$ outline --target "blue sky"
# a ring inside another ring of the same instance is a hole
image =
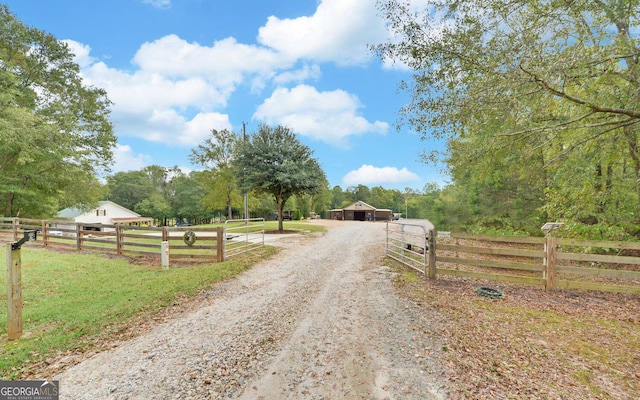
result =
[[[388,34],[373,0],[85,0],[9,0],[4,2],[24,24],[43,30],[67,42],[75,54],[86,83],[105,89],[113,102],[111,118],[118,140],[114,172],[140,169],[148,165],[179,166],[187,170],[199,169],[189,161],[190,151],[207,138],[211,129],[227,129],[241,134],[244,121],[248,133],[254,132],[260,123],[286,125],[298,134],[301,142],[310,147],[326,172],[331,186],[340,185],[343,189],[360,184],[402,190],[407,187],[420,190],[428,183],[445,184],[447,180],[438,167],[421,163],[418,157],[423,150],[443,147],[440,143],[421,140],[406,127],[398,133],[395,126],[400,107],[408,101],[407,95],[397,91],[399,81],[410,77],[410,72],[398,66],[383,65],[366,47],[385,41]]]

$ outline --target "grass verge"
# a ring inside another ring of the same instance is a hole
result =
[[[313,220],[287,220],[283,222],[283,229],[298,231],[301,233],[322,232],[326,231],[326,228],[320,224],[316,224],[312,222]],[[274,231],[278,230],[278,221],[264,221],[264,231]],[[237,227],[242,226],[244,220],[228,220],[228,226]],[[198,226],[205,227],[220,227],[225,225],[222,223],[217,223],[215,224],[195,225],[191,227],[196,231]],[[256,222],[252,221],[250,224],[252,227],[257,229],[262,227],[262,222]]]
[[[131,325],[139,323],[144,316],[153,315],[187,297],[191,297],[221,281],[232,277],[246,270],[262,258],[276,252],[275,248],[264,247],[257,251],[219,264],[201,264],[174,268],[164,271],[157,267],[139,264],[132,264],[130,259],[103,255],[72,252],[60,252],[24,246],[22,252],[23,334],[21,340],[7,341],[7,308],[6,273],[0,275],[0,374],[2,380],[41,378],[44,370],[62,354],[76,354],[99,350],[105,343],[124,336],[131,332]],[[0,258],[5,259],[5,247],[0,248]]]
[[[407,278],[407,269],[394,263],[393,267],[399,272],[396,282],[399,293],[415,303],[420,312],[421,324],[416,330],[431,334],[439,344],[434,354],[441,368],[441,377],[449,387],[451,399],[503,398],[509,399],[640,399],[640,297],[622,294],[555,290],[548,292],[533,288],[449,277],[441,277],[431,281],[413,272],[414,277]],[[505,299],[493,299],[477,295],[476,290],[479,286],[488,286],[500,289],[505,295]]]
[[[311,222],[303,221],[291,221],[283,221],[283,229],[297,231],[301,233],[323,232],[327,229],[319,224],[315,224]],[[278,231],[278,221],[265,221],[265,231]]]

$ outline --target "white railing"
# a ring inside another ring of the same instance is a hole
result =
[[[386,223],[386,256],[422,273],[429,275],[429,246],[430,232],[433,236],[433,231],[428,229],[424,224],[412,223],[401,221],[391,221]]]
[[[259,248],[264,246],[265,225],[264,218],[249,219],[229,220],[225,222],[224,227],[224,259],[245,253]]]

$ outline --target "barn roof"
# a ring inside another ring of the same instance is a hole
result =
[[[377,209],[376,208],[362,201],[358,201],[348,206],[343,208],[343,210],[354,211],[360,211],[365,210],[374,211]]]

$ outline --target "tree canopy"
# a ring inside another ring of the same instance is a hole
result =
[[[54,215],[59,209],[72,205],[92,205],[101,198],[100,185],[96,176],[109,169],[116,140],[109,118],[110,103],[104,90],[88,86],[83,82],[78,65],[73,62],[73,55],[65,44],[46,32],[23,25],[4,5],[0,5],[0,198],[3,204],[0,213],[5,216],[21,215],[34,217]]]
[[[149,176],[142,170],[138,171],[133,171],[119,172],[107,177],[107,192],[109,200],[113,201],[122,206],[133,211],[137,204],[149,197],[152,193],[157,193],[153,183],[149,180]]]
[[[136,171],[119,172],[107,177],[107,183],[105,188],[106,198],[143,215],[152,217],[161,224],[167,224],[169,220],[187,220],[192,222],[203,221],[210,221],[212,217],[211,213],[206,210],[203,201],[205,191],[201,183],[201,176],[204,172],[193,171],[187,175],[179,167],[167,168],[156,165],[152,165]]]
[[[447,151],[445,155],[425,151],[425,162],[440,158],[446,162],[454,182],[470,201],[476,201],[477,210],[494,218],[513,219],[516,213],[529,215],[529,225],[550,219],[590,220],[615,224],[625,221],[640,222],[640,159],[638,137],[640,117],[640,44],[638,40],[640,8],[637,0],[558,1],[534,0],[524,2],[472,0],[427,0],[419,10],[406,0],[379,1],[379,7],[388,20],[393,39],[375,47],[380,57],[389,62],[403,63],[413,70],[413,78],[402,83],[400,87],[410,93],[412,100],[401,112],[400,124],[407,123],[426,139],[434,137],[447,140]]]
[[[200,175],[202,185],[206,188],[206,194],[203,200],[205,206],[211,210],[227,208],[227,218],[232,220],[232,208],[242,203],[242,197],[238,189],[232,162],[236,144],[238,140],[237,135],[227,130],[218,131],[214,129],[204,143],[197,146],[191,153],[190,158],[193,163],[198,164],[207,169]]]
[[[404,87],[412,92],[413,100],[403,111],[413,126],[425,135],[459,135],[479,123],[491,123],[495,133],[526,136],[538,133],[563,131],[590,132],[594,138],[614,128],[636,125],[640,120],[640,105],[637,101],[640,92],[637,26],[640,13],[637,1],[602,0],[589,2],[532,0],[527,2],[470,0],[458,1],[430,0],[422,10],[414,11],[408,1],[392,0],[378,3],[391,23],[391,30],[401,38],[377,46],[378,54],[391,61],[404,62],[415,71],[413,82],[406,82]]]
[[[288,199],[294,195],[317,194],[326,188],[326,177],[318,161],[313,156],[312,150],[300,142],[293,131],[283,126],[271,127],[263,124],[258,127],[257,132],[249,136],[248,140],[239,142],[237,146],[237,155],[234,161],[235,165],[235,171],[241,189],[273,196],[276,203],[278,213],[279,229],[283,231],[283,214],[284,206]]]

